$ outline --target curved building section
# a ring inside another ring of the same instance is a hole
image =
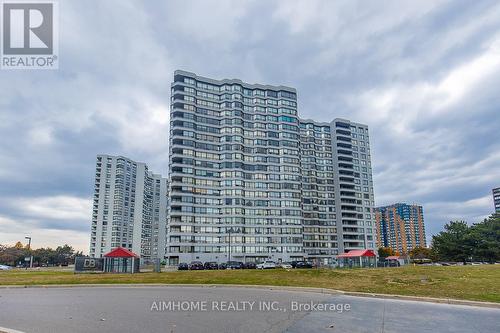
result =
[[[172,85],[170,132],[170,202],[168,214],[167,253],[170,265],[194,260],[223,262],[228,260],[249,261],[262,261],[266,259],[285,261],[309,259],[327,264],[333,262],[340,249],[373,245],[372,235],[367,236],[368,224],[359,225],[358,235],[363,235],[363,241],[347,242],[338,239],[338,214],[344,207],[338,205],[336,142],[334,123],[321,123],[298,119],[296,90],[290,87],[249,84],[236,80],[215,80],[198,76],[190,72],[176,71]],[[355,220],[365,221],[364,211]],[[365,208],[362,199],[358,209]]]

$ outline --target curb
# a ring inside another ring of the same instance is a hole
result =
[[[347,296],[366,297],[370,298],[389,299],[395,300],[414,301],[433,303],[454,305],[458,305],[471,306],[493,308],[500,309],[500,303],[477,301],[463,300],[447,298],[438,298],[418,296],[397,295],[381,294],[374,293],[354,292],[348,292],[346,291],[341,293]]]
[[[283,291],[308,292],[335,295],[340,295],[395,300],[414,301],[443,304],[483,307],[500,309],[500,303],[476,301],[452,299],[446,298],[439,298],[416,296],[396,295],[373,293],[344,291],[326,288],[305,287],[283,286],[259,285],[218,284],[156,284],[152,283],[150,284],[72,284],[50,285],[0,285],[0,289],[14,289],[37,288],[83,288],[87,287],[98,288],[137,288],[160,287],[170,288],[179,287],[217,288],[235,288],[262,289]]]

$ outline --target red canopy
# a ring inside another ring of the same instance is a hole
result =
[[[374,257],[376,256],[374,252],[371,250],[352,250],[348,252],[338,255],[338,258],[342,258],[361,257]]]
[[[123,257],[127,258],[134,257],[138,258],[140,257],[136,254],[126,249],[121,247],[117,247],[110,252],[104,255],[104,257],[115,257],[123,258]]]
[[[384,259],[388,260],[396,260],[400,259],[400,256],[389,256]]]

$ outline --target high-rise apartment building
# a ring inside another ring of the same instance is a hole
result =
[[[380,247],[389,247],[401,254],[408,254],[414,247],[426,247],[426,239],[423,212],[423,207],[418,205],[411,205],[403,203],[397,203],[392,205],[376,208],[376,213],[377,245]]]
[[[117,247],[124,247],[140,255],[142,261],[147,262],[157,258],[163,260],[165,256],[167,196],[167,179],[149,171],[147,165],[121,156],[98,155],[96,163],[95,184],[93,202],[93,207],[90,248],[90,256],[99,257]]]
[[[495,213],[496,213],[500,214],[500,187],[496,188],[495,187],[492,191],[494,203]]]
[[[169,174],[170,202],[168,214],[167,255],[171,264],[195,260],[223,262],[228,260],[257,261],[268,259],[283,261],[308,259],[331,264],[338,253],[352,249],[375,248],[374,230],[374,202],[368,130],[367,126],[340,119],[327,123],[298,118],[296,90],[288,87],[244,83],[235,79],[215,80],[176,70],[171,89],[170,150]]]

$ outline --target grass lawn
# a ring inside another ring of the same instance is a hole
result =
[[[159,283],[172,284],[234,284],[257,285],[294,286],[328,288],[346,291],[355,291],[402,295],[423,296],[481,301],[500,302],[500,265],[482,265],[478,266],[452,266],[448,267],[434,266],[410,266],[394,268],[359,269],[337,269],[333,270],[325,269],[300,269],[287,271],[280,269],[262,271],[258,270],[191,271],[178,271],[158,273],[120,274],[76,274],[66,271],[0,271],[0,285],[36,285],[81,284]]]

